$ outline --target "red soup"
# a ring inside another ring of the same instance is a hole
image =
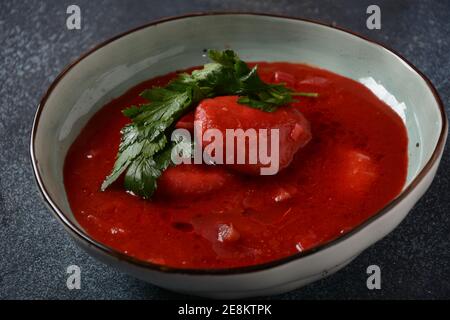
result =
[[[223,268],[249,266],[268,262],[302,252],[332,240],[354,228],[383,208],[400,193],[405,182],[407,170],[407,132],[400,117],[362,85],[354,81],[326,71],[301,64],[279,63],[259,63],[259,74],[265,82],[281,82],[298,91],[318,92],[318,98],[302,97],[290,106],[299,110],[309,122],[312,138],[306,146],[296,153],[290,165],[274,176],[253,176],[234,170],[213,167],[206,165],[184,165],[167,170],[160,179],[158,189],[151,200],[144,200],[125,192],[120,181],[104,192],[99,191],[101,184],[112,168],[120,140],[120,130],[129,120],[120,113],[126,107],[144,102],[138,93],[155,85],[162,86],[175,77],[175,73],[144,82],[103,107],[88,123],[70,149],[66,159],[64,177],[69,202],[78,222],[96,240],[141,260],[173,267],[190,268]],[[193,115],[187,115],[177,124],[181,127],[191,127]]]

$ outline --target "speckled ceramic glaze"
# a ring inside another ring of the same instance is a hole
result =
[[[388,49],[348,32],[313,22],[275,16],[244,14],[216,14],[187,16],[165,20],[142,27],[108,41],[81,58],[63,72],[52,85],[38,108],[32,134],[31,155],[37,182],[46,203],[76,241],[92,255],[144,280],[174,291],[215,298],[234,298],[267,295],[289,291],[333,273],[347,264],[362,251],[392,231],[405,217],[432,182],[441,157],[447,134],[447,121],[442,104],[435,90],[427,79],[409,63]],[[252,267],[224,270],[185,270],[168,268],[136,260],[120,253],[92,239],[75,220],[66,197],[63,181],[63,165],[67,150],[91,116],[110,100],[121,95],[129,88],[147,79],[179,69],[204,64],[207,60],[203,53],[205,48],[233,48],[246,61],[285,61],[306,63],[321,67],[364,83],[399,112],[403,112],[409,135],[409,160],[407,184],[401,195],[372,218],[342,237],[313,250],[267,264]]]

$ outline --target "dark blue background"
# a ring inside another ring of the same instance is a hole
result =
[[[28,154],[29,138],[33,116],[41,96],[62,68],[89,48],[119,33],[159,18],[197,11],[239,10],[283,14],[320,20],[356,31],[398,50],[428,76],[436,86],[446,106],[450,106],[450,40],[450,1],[372,1],[351,0],[301,1],[245,1],[241,0],[185,1],[99,0],[45,1],[11,1],[1,0],[0,5],[0,274],[0,298],[131,299],[167,299],[184,297],[155,287],[118,272],[94,260],[76,246],[40,200],[34,181]],[[393,233],[366,251],[350,265],[335,275],[296,291],[275,297],[283,299],[372,298],[450,298],[450,181],[449,176],[450,156],[447,148],[438,174],[431,188],[406,219]],[[81,31],[68,31],[65,26],[66,9],[69,4],[77,4],[82,8],[83,27]],[[66,287],[66,267],[73,263],[82,267],[82,290],[70,292]],[[366,9],[369,4],[378,4],[382,10],[382,31],[371,31],[366,28]],[[382,291],[369,291],[366,287],[366,267],[372,264],[380,265],[382,272]]]

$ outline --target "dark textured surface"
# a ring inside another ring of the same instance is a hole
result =
[[[167,299],[183,297],[139,281],[95,261],[75,245],[42,203],[35,186],[28,153],[29,137],[33,116],[40,97],[63,67],[87,49],[116,34],[158,18],[196,11],[241,10],[283,14],[316,19],[354,30],[384,43],[400,52],[426,74],[436,86],[446,106],[450,107],[450,39],[450,1],[350,1],[221,1],[144,1],[140,0],[88,1],[14,1],[1,0],[0,8],[0,186],[0,298],[5,298],[130,299]],[[347,267],[333,276],[296,291],[275,297],[285,299],[364,298],[450,298],[450,152],[447,148],[437,176],[431,188],[406,219],[393,233],[366,251]],[[82,8],[83,26],[82,31],[68,31],[65,27],[66,7],[74,2]],[[374,2],[382,7],[382,31],[371,31],[365,28],[366,7]],[[66,267],[73,263],[82,267],[82,290],[69,291],[66,287]],[[372,264],[380,265],[382,272],[382,290],[370,291],[366,288],[366,268]]]

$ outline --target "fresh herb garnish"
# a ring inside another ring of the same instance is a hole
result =
[[[214,50],[208,50],[208,56],[213,62],[205,65],[202,70],[195,70],[191,74],[183,73],[173,80],[166,87],[154,87],[141,93],[142,97],[151,101],[138,107],[134,106],[124,110],[123,114],[133,121],[121,130],[122,137],[117,157],[111,174],[106,178],[101,187],[102,192],[106,189],[125,172],[125,177],[124,181],[125,189],[145,199],[149,199],[157,188],[157,180],[161,175],[171,164],[171,151],[177,144],[169,141],[170,134],[175,123],[185,114],[192,110],[203,99],[217,96],[236,95],[240,96],[239,103],[268,112],[273,112],[280,106],[290,103],[296,95],[315,97],[316,93],[297,93],[281,84],[269,84],[262,81],[257,74],[257,66],[251,69],[231,50],[220,51]]]

